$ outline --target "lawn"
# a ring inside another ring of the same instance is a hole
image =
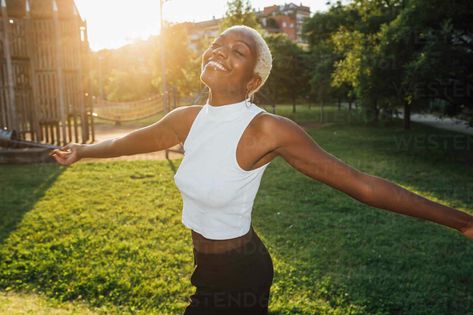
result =
[[[193,289],[189,281],[192,270],[192,251],[190,233],[180,222],[182,202],[172,178],[179,161],[124,161],[109,163],[79,163],[67,168],[53,165],[0,166],[0,292],[0,313],[4,313],[10,300],[5,301],[6,294],[30,294],[32,299],[55,304],[51,308],[71,309],[72,314],[86,305],[91,312],[121,314],[181,314]],[[283,159],[277,157],[266,170],[254,207],[253,225],[273,257],[275,272],[270,305],[270,314],[462,314],[473,314],[473,243],[455,231],[436,224],[366,206],[344,194],[294,171]],[[410,132],[403,131],[401,120],[377,125],[337,123],[307,130],[322,147],[347,163],[365,172],[385,178],[436,201],[473,213],[473,140],[469,137],[416,124]],[[302,109],[293,119],[307,121]]]

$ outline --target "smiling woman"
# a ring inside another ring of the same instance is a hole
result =
[[[272,64],[272,57],[269,48],[259,33],[252,28],[240,26],[233,26],[220,35],[203,54],[202,59],[202,70],[201,79],[207,86],[211,86],[215,89],[221,89],[226,91],[225,95],[228,97],[235,97],[238,99],[245,99],[257,92],[267,79],[271,70]],[[218,100],[212,99],[211,102],[218,104]],[[210,94],[210,98],[215,98],[215,95]],[[241,95],[242,90],[246,93]],[[217,73],[212,72],[213,68]],[[218,72],[223,72],[223,74],[218,74]],[[222,103],[226,103],[225,99]]]
[[[179,143],[183,143],[185,155],[173,179],[183,198],[182,223],[191,230],[195,268],[190,281],[196,288],[185,311],[184,315],[209,314],[267,314],[271,287],[274,273],[271,256],[253,228],[251,221],[254,200],[264,171],[275,157],[280,156],[299,172],[328,185],[367,205],[435,222],[456,229],[473,240],[473,216],[450,207],[434,202],[381,178],[367,174],[351,167],[324,150],[298,125],[290,119],[269,113],[251,102],[250,97],[264,84],[271,70],[271,54],[264,40],[258,32],[246,26],[237,26],[225,30],[203,54],[201,79],[209,89],[209,97],[206,104],[179,107],[170,112],[157,122],[147,127],[136,130],[122,137],[90,145],[70,144],[51,153],[59,164],[69,165],[84,157],[105,158],[163,150]]]

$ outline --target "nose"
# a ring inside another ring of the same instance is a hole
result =
[[[226,58],[227,54],[226,48],[225,45],[222,45],[212,50],[212,55],[214,56],[218,56],[222,58]]]

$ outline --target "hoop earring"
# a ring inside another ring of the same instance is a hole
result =
[[[248,102],[248,99],[245,99],[245,104],[246,108],[250,108],[251,107],[251,103]]]
[[[251,105],[252,104],[248,102],[250,99],[248,95],[248,92],[245,97],[245,104],[246,108],[249,108]]]

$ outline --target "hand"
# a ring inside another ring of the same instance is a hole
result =
[[[473,224],[470,224],[469,227],[468,227],[462,231],[462,234],[467,237],[473,240]]]
[[[79,152],[80,148],[83,147],[79,144],[71,143],[59,148],[61,149],[56,149],[50,152],[49,155],[53,157],[59,164],[64,165],[71,165],[71,164],[76,162],[81,159]]]

